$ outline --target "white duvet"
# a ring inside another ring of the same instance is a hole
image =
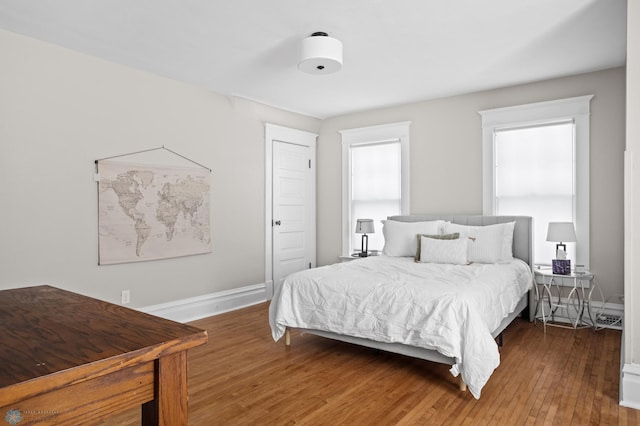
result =
[[[270,323],[274,340],[279,340],[284,334],[286,327],[319,330],[390,343],[399,343],[434,350],[457,361],[450,370],[454,376],[460,374],[475,398],[479,398],[481,390],[499,363],[498,347],[491,334],[499,325],[504,317],[513,312],[518,302],[531,286],[533,280],[530,267],[523,261],[516,259],[507,263],[459,265],[417,263],[411,258],[376,256],[308,270],[290,275],[275,291],[270,307]]]

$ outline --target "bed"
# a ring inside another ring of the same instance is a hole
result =
[[[385,247],[383,254],[294,273],[275,289],[269,316],[274,341],[284,337],[286,345],[290,345],[290,330],[295,329],[333,339],[450,365],[452,375],[460,378],[460,388],[469,390],[475,398],[479,398],[483,387],[499,363],[498,345],[495,340],[516,317],[524,314],[532,321],[532,291],[532,218],[519,216],[412,215],[390,217],[384,223]]]

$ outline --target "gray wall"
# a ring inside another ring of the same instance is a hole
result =
[[[598,72],[405,105],[326,119],[322,122],[318,144],[318,265],[336,262],[341,249],[340,227],[341,213],[341,147],[340,130],[400,121],[411,121],[411,213],[447,213],[482,214],[482,139],[480,110],[489,109],[591,94],[595,95],[591,103],[591,162],[590,167],[591,267],[607,296],[623,293],[623,156],[625,140],[625,68],[616,68]],[[535,244],[548,244],[544,240]]]
[[[146,306],[264,282],[264,168],[265,156],[264,123],[268,122],[314,132],[319,130],[319,120],[239,99],[230,99],[207,91],[0,30],[0,250],[0,289],[47,283],[119,304],[121,289],[131,289],[131,307]],[[94,160],[163,145],[212,169],[211,211],[213,250],[211,254],[123,265],[98,266],[97,191],[93,180]]]

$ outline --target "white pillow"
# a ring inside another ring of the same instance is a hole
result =
[[[513,258],[512,247],[515,222],[511,222],[499,224],[483,226],[470,226],[462,225],[446,222],[444,228],[444,233],[449,233],[460,232],[460,239],[469,238],[468,250],[467,257],[469,262],[486,263],[494,263],[511,260]]]
[[[442,234],[442,229],[445,222],[442,220],[419,222],[402,222],[390,220],[383,220],[383,233],[385,242],[383,250],[383,254],[390,256],[415,256],[417,249],[417,234]]]
[[[467,238],[446,240],[430,238],[425,236],[421,236],[421,249],[419,262],[424,263],[438,263],[462,265],[468,264],[467,256],[468,244],[470,240]]]

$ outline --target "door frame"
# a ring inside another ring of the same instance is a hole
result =
[[[316,144],[317,134],[309,132],[285,127],[269,123],[265,123],[265,234],[265,284],[267,301],[271,299],[273,295],[273,191],[273,142],[278,141],[306,146],[310,148],[311,172],[312,185],[314,192],[311,205],[313,211],[311,227],[313,233],[310,245],[313,249],[312,267],[316,265],[315,254],[316,238],[315,227],[316,209],[315,205],[316,179]]]

